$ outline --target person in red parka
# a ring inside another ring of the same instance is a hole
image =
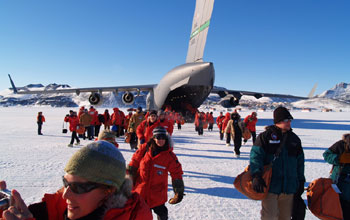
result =
[[[174,128],[173,124],[175,124],[170,120],[167,119],[166,116],[165,112],[163,110],[159,110],[157,116],[158,114],[159,126],[160,126],[164,127],[167,131],[170,136],[172,135],[173,131],[173,126]]]
[[[43,135],[41,131],[42,129],[42,125],[45,121],[45,117],[43,116],[42,112],[38,112],[37,118],[38,130],[38,135]]]
[[[108,142],[104,141],[99,141],[91,143],[75,152],[66,165],[64,177],[62,177],[63,187],[54,194],[45,194],[41,202],[33,204],[27,207],[20,195],[16,190],[12,190],[12,197],[15,205],[1,213],[2,219],[8,220],[21,219],[33,220],[37,219],[64,220],[68,219],[73,220],[83,219],[104,220],[152,220],[152,214],[149,207],[145,202],[144,199],[137,194],[132,192],[132,180],[126,176],[125,159],[118,149]],[[2,190],[6,187],[6,181],[0,181],[0,186]]]
[[[204,123],[206,122],[206,118],[204,113],[200,112],[198,112],[195,117],[195,126],[196,130],[198,133],[198,135],[203,135],[203,131]]]
[[[134,186],[133,190],[138,193],[143,197],[152,210],[158,215],[158,219],[164,220],[168,219],[168,211],[165,205],[167,201],[168,185],[168,173],[170,173],[173,189],[175,194],[173,198],[169,200],[169,204],[176,204],[182,201],[184,193],[184,185],[182,177],[183,172],[182,167],[173,151],[172,142],[164,127],[158,127],[153,130],[153,136],[150,141],[139,146],[139,149],[134,154],[127,168],[127,172],[133,177],[134,182]]]
[[[113,108],[113,112],[114,111],[112,115],[111,116],[111,121],[113,126],[114,124],[117,128],[116,136],[118,137],[120,136],[122,132],[121,131],[123,128],[123,124],[124,118],[125,116],[123,112],[118,109],[120,108]]]
[[[256,112],[252,112],[251,115],[246,116],[244,120],[244,122],[246,125],[246,126],[251,133],[252,137],[253,145],[256,139],[256,124],[258,120],[257,118],[257,114]],[[244,140],[244,143],[248,142],[246,141],[248,140]]]
[[[209,112],[211,113],[207,114],[207,119],[209,126],[208,127],[208,131],[212,131],[213,130],[213,126],[214,122],[213,112]]]
[[[138,126],[136,130],[136,134],[138,138],[139,142],[139,144],[143,144],[147,142],[152,138],[153,134],[153,129],[159,126],[159,122],[157,119],[157,111],[153,110],[151,112],[150,110],[149,116],[143,121]]]
[[[220,115],[217,117],[216,122],[217,125],[219,129],[220,135],[220,140],[223,140],[224,135],[223,132],[222,127],[223,129],[223,122],[225,118],[225,116],[223,116],[223,112],[220,112]]]
[[[65,122],[69,122],[69,128],[72,133],[71,137],[71,141],[69,145],[67,146],[72,147],[73,145],[75,139],[76,141],[76,145],[79,145],[80,143],[80,141],[77,135],[77,127],[79,124],[79,119],[76,112],[72,111],[71,114],[66,116],[64,120]]]
[[[223,121],[222,127],[222,131],[224,134],[228,123],[231,118],[231,115],[228,111],[225,115],[225,117]],[[230,142],[227,138],[226,140],[226,145],[229,146],[230,146]],[[230,137],[230,133],[226,133],[226,137]],[[230,132],[230,130],[227,131]]]
[[[105,109],[103,116],[104,116],[104,124],[103,122],[104,126],[105,131],[106,130],[110,130],[111,118],[110,114],[109,113],[108,109]]]

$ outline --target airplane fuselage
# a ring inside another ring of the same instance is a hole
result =
[[[168,72],[154,89],[153,94],[153,101],[154,106],[149,106],[150,109],[154,108],[159,109],[169,106],[175,111],[184,113],[187,110],[198,108],[208,96],[214,84],[215,74],[213,63],[209,62],[197,62],[193,63],[187,63],[176,67]]]

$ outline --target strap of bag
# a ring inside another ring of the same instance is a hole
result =
[[[274,153],[274,157],[271,163],[272,165],[274,161],[279,157],[281,152],[282,152],[282,149],[286,142],[287,138],[287,134],[286,134],[284,135],[283,136],[282,141],[279,146],[276,150],[275,155]]]

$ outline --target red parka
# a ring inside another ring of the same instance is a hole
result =
[[[151,208],[159,206],[167,202],[168,182],[168,173],[170,173],[172,180],[181,179],[183,174],[182,167],[173,151],[171,146],[162,146],[169,148],[153,156],[152,153],[152,143],[155,145],[154,141],[149,141],[151,142],[140,145],[138,150],[134,154],[129,165],[138,169],[137,173],[138,175],[135,183],[134,190],[140,194],[140,196],[144,198],[146,202]]]
[[[227,125],[229,120],[231,119],[230,114],[228,111],[225,115],[225,117],[223,121],[222,127],[222,131],[225,131]]]
[[[224,118],[225,120],[225,116],[221,115],[217,117],[216,122],[217,125],[220,130],[222,129]]]
[[[207,120],[209,124],[214,124],[214,119],[212,114],[207,114]]]
[[[129,198],[123,208],[112,208],[108,210],[102,220],[152,220],[152,215],[149,208],[145,202],[137,193],[133,193],[131,198]],[[45,194],[43,200],[41,201],[45,202],[49,220],[64,220],[64,213],[67,208],[66,201],[62,198],[63,188],[54,194]]]
[[[250,131],[255,132],[256,130],[256,124],[258,120],[257,117],[253,117],[252,115],[248,115],[244,120],[244,122],[246,125],[246,126],[249,130]]]
[[[136,130],[136,134],[139,140],[140,140],[144,139],[146,143],[147,142],[152,138],[153,134],[154,127],[155,128],[159,126],[159,122],[158,120],[153,123],[152,124],[149,120],[149,118],[148,118],[142,122],[141,123],[137,128]]]
[[[79,124],[79,119],[76,115],[72,116],[72,115],[70,116],[66,116],[64,120],[65,122],[69,122],[69,128],[71,132],[76,131],[77,127]]]
[[[161,126],[165,128],[170,135],[171,136],[173,132],[173,129],[174,127],[172,122],[166,119],[162,120],[164,121],[158,120],[159,122],[159,126]]]

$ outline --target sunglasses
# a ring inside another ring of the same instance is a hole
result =
[[[166,139],[166,135],[155,135],[155,139],[160,140],[165,140]]]
[[[72,192],[76,194],[83,194],[91,191],[102,186],[102,184],[95,183],[91,182],[73,182],[69,183],[63,176],[62,178],[64,187],[66,188],[69,186]]]
[[[284,119],[283,122],[291,122],[293,120],[291,119]]]

